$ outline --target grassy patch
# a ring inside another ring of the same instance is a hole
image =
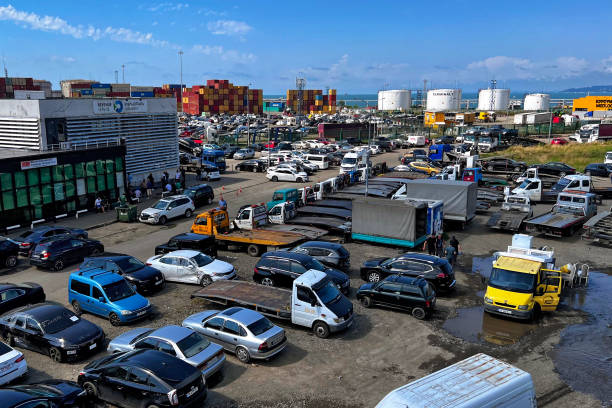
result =
[[[552,162],[563,162],[575,168],[579,171],[583,171],[586,165],[592,163],[601,163],[604,161],[605,153],[612,150],[612,142],[604,143],[576,144],[572,143],[565,145],[548,145],[529,147],[514,146],[504,150],[490,153],[485,153],[481,155],[482,157],[501,156],[506,156],[518,161],[523,161],[529,164]]]

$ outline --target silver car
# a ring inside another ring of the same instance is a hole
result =
[[[131,330],[120,335],[111,341],[108,346],[108,352],[121,352],[142,349],[149,349],[158,350],[175,356],[200,369],[207,379],[221,369],[226,359],[221,346],[211,342],[201,334],[188,328],[174,325],[170,325],[158,329],[146,328],[139,328]]]
[[[212,258],[198,251],[190,250],[180,250],[161,255],[157,255],[152,257],[147,260],[146,264],[158,270],[163,274],[166,281],[198,284],[205,286],[217,280],[230,280],[236,278],[236,271],[232,264]]]
[[[285,331],[272,323],[265,317],[258,312],[240,307],[232,307],[222,312],[214,310],[197,313],[188,317],[182,322],[182,326],[190,328],[204,335],[213,341],[223,346],[226,351],[234,353],[240,361],[246,363],[253,359],[269,359],[283,350],[287,343]]]
[[[234,153],[234,154],[233,158],[239,160],[249,159],[254,158],[255,154],[254,150],[250,149],[241,149]]]

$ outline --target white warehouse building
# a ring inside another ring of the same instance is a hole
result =
[[[115,143],[122,138],[125,142],[126,150],[126,174],[133,175],[135,180],[152,173],[158,178],[163,171],[171,171],[179,167],[176,102],[173,98],[132,98],[122,99],[100,98],[73,98],[67,99],[18,100],[12,99],[0,99],[0,149],[26,149],[34,151],[62,150],[106,143]]]
[[[385,90],[378,92],[378,110],[402,110],[404,111],[410,109],[412,101],[411,100],[411,90]]]
[[[426,110],[430,112],[456,111],[460,110],[462,91],[461,89],[434,89],[427,92]]]

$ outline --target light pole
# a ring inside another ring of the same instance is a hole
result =
[[[183,68],[182,57],[184,53],[181,49],[178,52],[180,63],[180,96],[181,108],[181,112],[183,112],[183,78],[182,74]]]
[[[122,64],[122,83],[126,84],[125,83],[125,64]]]
[[[247,95],[247,146],[251,145],[250,144],[250,101],[248,97],[248,94],[252,83],[250,83],[248,84]]]

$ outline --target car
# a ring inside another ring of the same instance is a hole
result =
[[[215,144],[203,144],[202,147],[203,149],[208,150],[223,150],[221,147]]]
[[[538,169],[539,173],[551,175],[555,175],[561,177],[568,175],[575,174],[576,170],[570,166],[564,163],[560,162],[547,162],[549,163],[535,165]]]
[[[420,320],[430,317],[436,302],[436,295],[426,280],[422,278],[411,278],[399,275],[391,275],[381,281],[363,284],[356,293],[356,297],[364,307],[368,308],[374,305],[378,305],[408,311],[416,318]]]
[[[18,257],[20,249],[19,243],[16,242],[11,239],[3,237],[0,237],[0,266],[3,266],[7,268],[11,268],[16,266],[18,262]]]
[[[135,350],[135,351],[111,354],[87,364],[79,373],[77,381],[91,399],[98,399],[110,404],[117,405],[124,408],[168,408],[172,407],[191,408],[202,408],[207,395],[207,389],[204,377],[199,369],[176,357],[157,350]]]
[[[209,310],[191,315],[182,322],[182,326],[199,332],[214,342],[218,342],[227,351],[235,354],[241,362],[247,363],[252,359],[269,359],[281,352],[287,346],[287,339],[285,331],[271,322],[258,312],[240,307],[233,307],[223,311]]]
[[[216,343],[212,343],[201,334],[189,328],[173,325],[169,325],[156,329],[143,327],[131,330],[122,334],[110,341],[107,350],[112,353],[136,350],[156,350],[170,354],[200,369],[207,379],[219,371],[223,366],[226,359],[221,346]]]
[[[493,157],[484,159],[480,161],[481,166],[484,170],[493,171],[520,172],[524,171],[527,167],[526,162],[518,162],[512,159],[504,157]]]
[[[173,236],[166,244],[162,244],[155,247],[155,255],[162,255],[174,251],[182,249],[189,249],[201,252],[212,257],[217,257],[217,246],[214,236],[201,234],[189,233],[184,233]]]
[[[267,172],[266,177],[270,180],[274,182],[281,181],[292,181],[300,183],[306,182],[309,180],[306,172],[299,172],[292,168],[282,168],[278,169],[268,169]]]
[[[96,268],[121,275],[131,284],[134,285],[137,291],[142,294],[155,292],[161,290],[164,286],[165,281],[162,273],[158,270],[147,265],[138,259],[132,256],[123,254],[107,254],[101,256],[85,258],[79,267],[80,270]]]
[[[183,191],[183,194],[191,199],[195,207],[199,207],[204,205],[208,205],[213,202],[214,197],[214,193],[213,188],[206,184],[202,184],[200,185],[194,186],[187,188]]]
[[[241,149],[234,153],[233,158],[237,160],[241,160],[250,159],[254,158],[255,152],[253,149],[248,148],[246,149]]]
[[[421,276],[429,282],[435,292],[452,290],[456,283],[454,273],[452,267],[448,261],[436,256],[418,253],[406,253],[397,257],[387,258],[375,258],[365,261],[360,269],[361,278],[365,281],[375,283],[380,281],[388,276],[397,274],[412,277],[417,277]]]
[[[235,145],[227,145],[223,147],[224,154],[226,158],[233,158],[235,153],[240,150],[240,147]]]
[[[271,251],[263,254],[254,269],[253,280],[258,283],[268,286],[274,286],[291,287],[296,277],[311,269],[317,270],[326,273],[338,288],[346,295],[350,290],[350,280],[347,274],[339,270],[327,267],[310,255],[285,251]]]
[[[72,408],[83,407],[87,405],[87,394],[76,382],[61,380],[49,380],[38,383],[23,385],[17,385],[6,387],[0,389],[0,401],[3,401],[3,408]]]
[[[1,342],[0,343],[0,385],[4,385],[14,381],[26,375],[28,370],[27,363],[23,354],[9,346]],[[3,403],[4,407],[4,400],[0,399]]]
[[[261,160],[247,160],[236,165],[235,168],[238,171],[263,172],[266,168],[267,164],[265,161]]]
[[[370,151],[372,155],[374,155],[379,154],[383,152],[383,150],[378,144],[372,143],[374,144],[369,145]]]
[[[23,283],[19,284],[7,283],[0,283],[0,315],[18,307],[33,304],[45,302],[46,296],[42,286],[36,283]]]
[[[27,256],[40,241],[44,239],[60,235],[68,235],[77,238],[87,238],[89,234],[85,230],[60,226],[42,226],[27,230],[14,239],[13,240],[19,244],[19,249],[20,255]]]
[[[586,166],[584,173],[590,176],[609,177],[612,172],[612,164],[598,163],[591,163]]]
[[[58,304],[46,302],[44,303],[22,307],[0,317],[0,334],[4,342],[10,346],[16,345],[48,356],[56,362],[72,361],[86,357],[101,350],[104,344],[105,338],[103,330],[98,326],[78,316],[71,311]]]
[[[157,255],[152,257],[147,260],[147,264],[161,271],[167,281],[196,284],[206,286],[217,280],[231,280],[237,277],[235,269],[232,264],[213,258],[198,251],[190,250],[178,250],[162,255]]]
[[[183,216],[189,218],[193,213],[195,209],[193,201],[187,195],[174,195],[161,199],[153,206],[142,211],[139,217],[139,221],[144,223],[164,225],[167,221],[167,220]]]
[[[353,150],[355,146],[354,146],[350,144],[341,144],[338,148],[338,152],[345,154],[349,152],[353,151]]]
[[[413,161],[408,164],[408,165],[414,169],[423,171],[430,175],[439,173],[440,169],[427,162],[423,161]]]
[[[326,241],[307,241],[291,249],[291,252],[298,253],[302,253],[313,257],[325,265],[343,270],[348,270],[350,267],[350,253],[345,247],[340,244]]]
[[[445,135],[440,138],[434,140],[433,144],[453,144],[455,141],[455,136]]]
[[[249,147],[255,151],[257,152],[261,151],[266,147],[263,144],[259,143],[254,143],[249,146]]]
[[[30,264],[38,267],[51,269],[57,271],[61,270],[68,265],[80,262],[87,256],[100,254],[105,251],[103,244],[99,241],[90,239],[74,238],[69,235],[65,235],[56,237],[47,241],[40,242],[34,249],[31,254],[29,260]]]
[[[560,138],[553,138],[550,144],[553,145],[564,145],[569,143],[566,139]]]
[[[201,163],[200,167],[201,173],[201,178],[202,180],[211,181],[220,180],[221,178],[220,174],[219,169],[218,167],[212,164],[208,163]]]
[[[70,274],[68,284],[68,300],[77,316],[85,312],[97,315],[108,319],[113,326],[117,326],[135,321],[150,315],[153,311],[149,300],[137,293],[133,286],[121,275],[98,268],[88,268],[88,269],[76,271]]]

